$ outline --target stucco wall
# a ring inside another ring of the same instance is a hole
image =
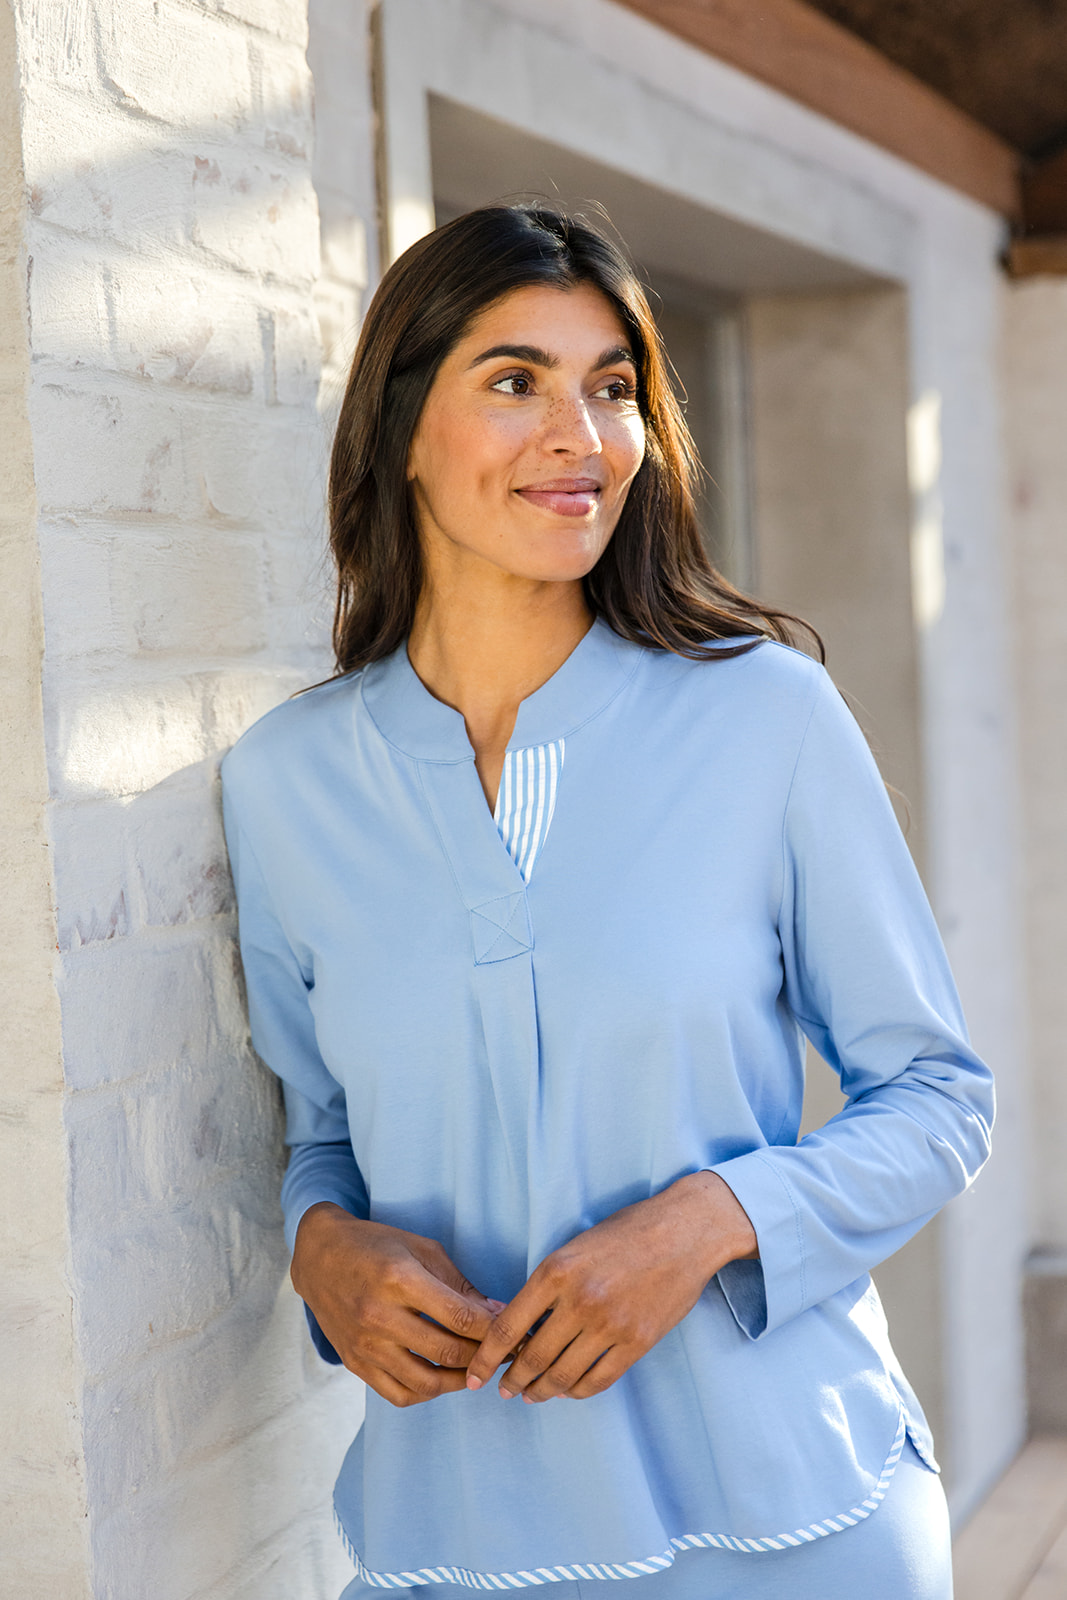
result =
[[[1032,1255],[1026,1293],[1028,1394],[1031,1427],[1039,1431],[1067,1429],[1067,1172],[1062,1155],[1067,1134],[1067,1085],[1063,1072],[1062,1011],[1067,949],[1067,509],[1067,458],[1064,423],[1067,406],[1067,280],[1038,277],[1004,288],[1002,362],[1016,668],[1020,713],[1026,971],[1029,1021],[1030,1131],[1034,1155],[1030,1191]]]
[[[919,742],[919,686],[909,553],[910,512],[906,452],[906,420],[909,398],[907,301],[899,289],[878,289],[752,298],[748,306],[753,428],[753,460],[758,582],[767,599],[793,606],[826,634],[829,666],[873,742],[885,777],[908,799],[909,843],[921,864],[922,778]]]
[[[1019,691],[1027,921],[1026,944],[1030,1031],[1035,1169],[1032,1181],[1032,1234],[1037,1247],[1067,1254],[1067,1077],[1063,1069],[1063,998],[1067,956],[1067,428],[1067,279],[1037,278],[1005,288],[1002,350],[1017,674]]]
[[[896,791],[897,810],[921,870],[924,785],[920,752],[921,723],[916,631],[913,618],[906,421],[909,397],[907,300],[901,290],[879,289],[752,298],[747,308],[751,390],[753,495],[757,574],[761,594],[812,621],[827,643],[828,666],[874,746],[883,775]],[[935,1221],[876,1271],[895,1347],[940,1441],[944,1424],[939,1229]],[[813,1056],[805,1104],[805,1128],[819,1125],[843,1104],[836,1077]]]
[[[320,217],[321,269],[315,292],[322,348],[320,407],[328,424],[341,400],[368,288],[377,281],[378,251],[374,162],[373,110],[371,104],[371,57],[370,6],[366,0],[308,0],[309,35],[307,57],[314,84],[315,127],[313,177]]]
[[[24,483],[6,502],[21,514],[21,655],[38,704],[17,708],[31,744],[23,834],[32,840],[47,779],[56,912],[50,926],[45,852],[34,842],[23,962],[36,962],[42,1024],[21,1059],[51,1093],[38,1097],[51,1281],[65,1213],[55,1009],[52,962],[62,1015],[70,1243],[93,1592],[113,1600],[332,1600],[352,1572],[328,1523],[329,1487],[358,1415],[358,1386],[317,1363],[287,1278],[277,1198],[282,1156],[277,1085],[250,1054],[234,945],[235,922],[217,806],[217,760],[246,724],[288,692],[328,671],[321,564],[323,426],[319,414],[319,222],[312,180],[312,98],[303,0],[160,0],[151,7],[110,0],[54,6],[15,0],[26,204],[20,268],[5,282],[30,332],[25,412],[36,472],[37,522]],[[52,1537],[36,1541],[36,1576],[19,1595],[67,1595],[45,1573],[63,1539],[83,1536],[76,1514],[53,1499],[44,1502]],[[51,1308],[60,1342],[47,1381],[72,1416],[68,1298]],[[31,582],[39,554],[44,617],[43,722]],[[369,87],[358,72],[348,88],[350,118],[366,133]],[[334,272],[351,288],[361,269],[347,259]],[[66,1498],[78,1498],[75,1433]]]

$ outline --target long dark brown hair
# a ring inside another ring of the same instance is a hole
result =
[[[637,368],[638,403],[646,432],[646,450],[611,539],[583,583],[590,608],[626,640],[696,658],[743,653],[767,636],[792,645],[807,640],[822,658],[822,643],[808,623],[742,594],[711,565],[699,534],[693,489],[699,462],[670,381],[664,347],[639,279],[619,247],[585,220],[545,206],[497,205],[468,212],[418,241],[389,267],[367,311],[339,416],[331,460],[329,487],[330,539],[338,580],[333,639],[338,675],[393,653],[411,631],[422,581],[421,549],[406,469],[414,430],[438,368],[478,314],[513,290],[534,285],[593,285],[610,301],[629,335]]]

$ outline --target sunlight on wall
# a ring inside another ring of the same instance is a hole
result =
[[[194,686],[188,684],[184,697],[176,694],[174,685],[168,684],[165,694],[137,688],[93,695],[75,711],[70,721],[62,763],[65,786],[78,793],[128,794],[146,790],[182,768],[193,765],[205,756],[202,701]]]
[[[394,260],[418,240],[434,230],[436,224],[432,203],[421,197],[401,197],[392,200],[389,209],[389,236],[391,256]]]
[[[941,397],[939,391],[927,390],[909,408],[907,420],[907,447],[909,482],[914,501],[911,541],[911,560],[913,611],[916,625],[922,631],[937,623],[944,609],[946,585],[942,525],[942,505],[939,489],[942,456],[941,443]]]
[[[277,670],[231,674],[221,681],[210,673],[154,684],[116,686],[89,692],[71,708],[61,707],[56,735],[55,775],[64,798],[96,796],[117,797],[140,794],[231,746],[244,728],[303,683],[299,671]]]

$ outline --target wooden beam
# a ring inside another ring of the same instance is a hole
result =
[[[1013,220],[1020,218],[1020,157],[1012,147],[864,41],[801,0],[620,0],[621,4],[680,37],[771,86]]]
[[[1028,234],[1067,234],[1067,148],[1055,156],[1026,171],[1022,180],[1023,214],[1025,229]]]
[[[1005,258],[1005,264],[1010,277],[1017,278],[1040,276],[1058,276],[1067,275],[1067,233],[1054,235],[1018,237],[1011,242]]]

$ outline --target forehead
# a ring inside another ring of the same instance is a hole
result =
[[[484,346],[505,343],[537,345],[563,355],[564,347],[573,349],[588,346],[588,354],[598,353],[613,343],[629,347],[631,341],[626,327],[611,301],[595,285],[584,283],[571,288],[542,285],[527,286],[511,291],[484,309],[469,326],[456,349],[466,354],[473,345]]]

